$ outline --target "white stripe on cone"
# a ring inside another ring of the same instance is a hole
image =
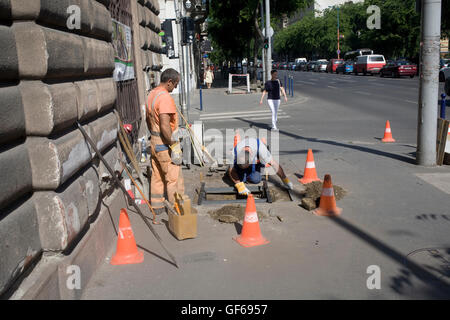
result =
[[[306,168],[309,169],[315,168],[315,162],[307,162],[306,164]]]
[[[258,217],[256,212],[252,212],[245,215],[245,222],[253,223],[258,222]]]
[[[387,133],[391,133],[391,129],[390,128],[386,128],[385,132]]]
[[[333,188],[324,188],[322,192],[322,196],[326,196],[330,197],[334,195],[334,193]]]

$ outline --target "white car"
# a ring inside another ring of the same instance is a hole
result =
[[[316,69],[313,71],[321,72],[325,72],[328,64],[328,61],[326,60],[320,59],[322,60],[318,60],[317,63]]]

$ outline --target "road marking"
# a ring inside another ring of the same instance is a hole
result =
[[[244,121],[244,119],[241,119],[238,117],[234,118],[222,119],[206,119],[209,121],[221,122],[238,121]],[[247,120],[247,121],[260,120],[268,120],[273,118],[270,116],[266,116],[268,117],[253,117]],[[288,115],[284,116],[278,116],[277,119],[285,119],[290,118],[290,116],[286,116]]]
[[[199,119],[203,121],[210,120],[214,120],[229,119],[246,118],[251,119],[255,119],[259,117],[272,117],[272,115],[271,111],[270,111],[263,114],[251,115],[246,114],[244,115],[234,115],[216,116],[212,116],[205,118],[204,118]],[[286,113],[282,112],[278,112],[278,115],[285,116],[283,115],[287,115]]]
[[[357,93],[365,95],[372,95],[370,93],[359,91],[355,91],[355,93]]]
[[[201,119],[202,117],[219,116],[233,115],[246,114],[252,114],[250,115],[261,113],[269,113],[272,111],[268,110],[263,110],[259,111],[252,111],[234,112],[218,113],[214,113],[204,114],[200,115]],[[284,110],[280,109],[277,111],[281,112]]]
[[[333,86],[328,86],[330,85],[326,86],[333,89],[337,89],[337,87]]]
[[[405,101],[410,103],[417,104],[418,102],[417,101],[405,100]]]
[[[301,81],[299,80],[294,83],[302,83],[310,85],[314,85],[317,83],[312,83],[304,81]]]

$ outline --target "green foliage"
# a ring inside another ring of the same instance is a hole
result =
[[[449,38],[450,36],[450,1],[446,0],[442,0],[441,22],[441,27],[442,37],[446,37]]]
[[[371,48],[377,53],[383,54],[387,57],[417,57],[419,53],[420,29],[420,15],[415,10],[415,0],[367,0],[363,3],[346,3],[339,6],[339,23],[340,34],[345,36],[340,41],[341,54],[359,48]],[[309,58],[335,58],[337,49],[337,8],[330,8],[325,10],[322,16],[314,17],[313,13],[275,35],[275,42],[274,49],[281,54],[288,54],[292,56],[305,56]],[[373,4],[379,6],[381,10],[381,29],[368,30],[366,22],[370,15],[366,11],[368,6]]]
[[[257,29],[261,29],[261,25],[260,20],[261,14],[259,10],[260,6],[260,0],[211,0],[208,22],[208,32],[211,39],[214,44],[215,53],[211,54],[214,59],[221,59],[233,61],[245,57],[251,57],[250,53],[263,46],[263,41]],[[290,14],[298,10],[311,4],[313,0],[271,0],[271,18],[279,20],[283,14]]]

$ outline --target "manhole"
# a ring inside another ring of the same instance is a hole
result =
[[[216,253],[207,251],[208,252],[204,252],[196,253],[192,254],[183,256],[182,260],[184,264],[193,263],[207,261],[212,261],[216,260]]]

